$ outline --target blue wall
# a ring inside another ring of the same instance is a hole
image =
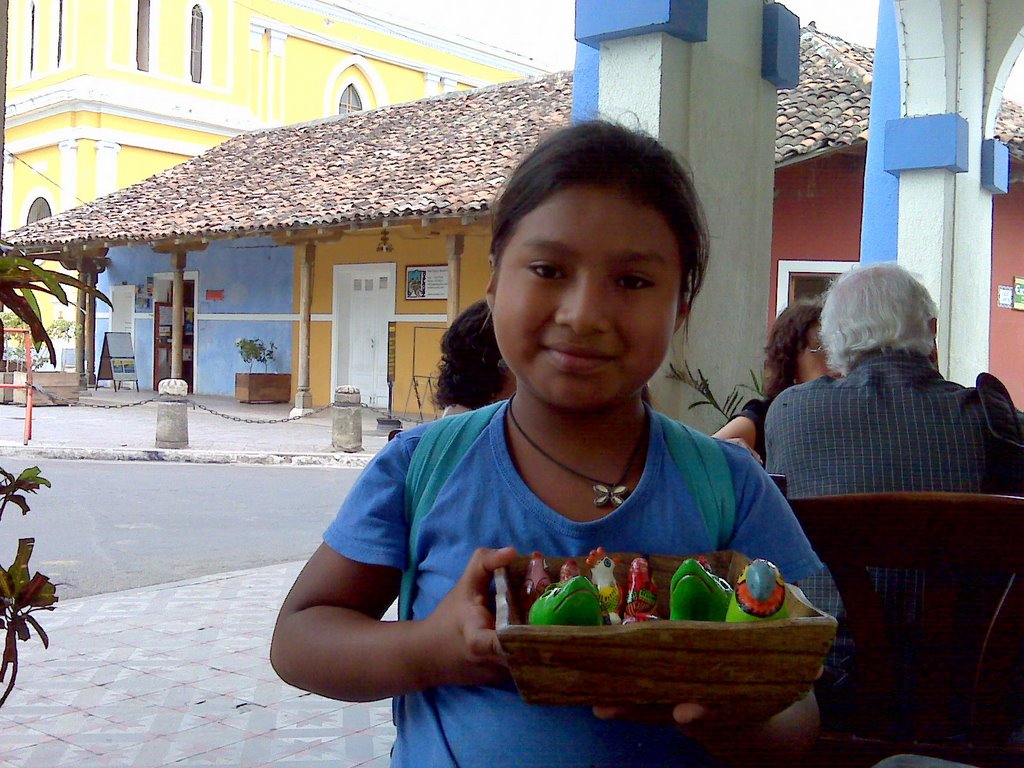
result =
[[[294,252],[291,247],[275,245],[269,238],[250,238],[241,240],[213,241],[205,251],[188,253],[185,270],[198,272],[196,303],[197,320],[195,357],[197,376],[195,391],[206,394],[230,395],[234,394],[234,373],[248,370],[234,344],[240,337],[257,337],[268,343],[272,342],[278,347],[269,372],[290,372],[292,355]],[[100,277],[100,289],[108,292],[111,285],[133,284],[145,291],[148,278],[155,274],[172,272],[170,255],[155,253],[147,246],[112,247],[108,254],[111,264]],[[152,312],[151,304],[144,308],[137,303],[135,327],[136,364],[141,388],[152,388],[153,320],[137,315]],[[97,361],[104,333],[109,327],[108,320],[97,319]],[[255,315],[240,319],[201,319],[207,315]],[[207,299],[208,291],[222,291],[223,300]],[[260,315],[287,315],[282,319],[260,319]]]
[[[871,263],[896,260],[897,255],[899,200],[899,179],[884,169],[884,138],[886,122],[900,119],[900,71],[895,14],[893,0],[879,0],[878,24],[871,94],[868,147],[865,171],[863,213],[861,239],[861,263]]]

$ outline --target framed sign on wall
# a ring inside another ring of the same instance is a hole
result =
[[[448,265],[433,266],[417,265],[406,267],[406,300],[433,299],[448,299]]]

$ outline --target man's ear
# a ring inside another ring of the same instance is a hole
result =
[[[935,368],[939,369],[937,345],[937,318],[931,318],[929,321],[929,329],[932,336],[932,349],[929,355],[929,359]]]

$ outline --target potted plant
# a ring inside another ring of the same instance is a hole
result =
[[[235,343],[242,359],[248,366],[248,372],[239,372],[235,374],[235,396],[238,401],[246,403],[270,403],[289,402],[291,394],[291,378],[289,373],[269,373],[270,363],[275,360],[276,346],[273,342],[267,343],[258,338],[238,338]],[[253,367],[258,363],[263,365],[263,373],[253,373]]]

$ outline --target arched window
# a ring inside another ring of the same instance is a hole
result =
[[[349,114],[363,110],[362,99],[353,84],[349,84],[344,88],[339,99],[338,106],[338,114]]]
[[[38,196],[32,203],[29,209],[27,217],[26,224],[31,224],[40,220],[50,217],[52,213],[50,206],[46,199]]]
[[[37,26],[36,5],[34,2],[30,4],[29,13],[29,52],[28,67],[30,77],[35,71],[35,62],[37,35]]]
[[[197,4],[192,7],[191,14],[190,53],[190,71],[192,83],[202,83],[203,57],[203,13],[201,7]]]
[[[136,57],[138,71],[149,71],[150,65],[150,0],[137,0]]]

